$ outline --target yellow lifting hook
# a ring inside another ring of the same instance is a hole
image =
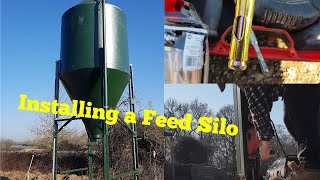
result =
[[[236,70],[244,70],[247,68],[248,52],[250,44],[250,37],[252,22],[254,11],[255,0],[237,0],[236,3],[235,17],[234,20],[232,34],[231,38],[231,42],[228,67],[231,69]]]

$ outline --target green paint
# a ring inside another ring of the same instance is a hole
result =
[[[98,3],[90,1],[84,1],[65,12],[62,18],[61,49],[61,80],[67,92],[71,99],[89,101],[93,103],[92,107],[102,107],[101,88],[101,83],[102,79],[101,72],[101,60],[103,56],[102,45],[102,26],[101,15],[101,9]],[[107,74],[108,80],[107,87],[108,107],[114,110],[129,80],[129,76],[128,72],[129,68],[126,25],[125,16],[121,10],[111,4],[106,4],[106,22],[107,28],[106,32],[107,44]],[[102,138],[101,128],[105,121],[89,119],[83,119],[89,137],[93,140]]]

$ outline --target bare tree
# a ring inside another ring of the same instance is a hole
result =
[[[193,117],[192,126],[192,131],[182,131],[178,129],[172,130],[167,130],[173,132],[175,142],[178,142],[178,136],[191,136],[196,138],[200,138],[201,142],[208,148],[209,159],[207,162],[208,165],[212,165],[224,169],[228,172],[236,172],[236,154],[235,137],[227,135],[217,135],[210,133],[199,133],[195,131],[198,126],[198,119],[203,116],[212,117],[214,113],[206,103],[200,102],[197,98],[189,103],[181,103],[174,99],[168,99],[165,103],[165,114],[168,118],[174,116],[179,118],[184,117],[186,113],[191,113]],[[227,105],[222,107],[216,115],[218,117],[223,117],[227,119],[227,124],[234,124],[235,120],[234,113],[234,109],[232,105]],[[167,146],[167,150],[170,150],[172,145],[172,140],[168,141]],[[169,156],[170,152],[165,155]]]
[[[167,99],[164,105],[164,113],[166,117],[175,117],[179,119],[184,118],[188,112],[189,113],[192,114],[193,119],[192,120],[191,130],[187,131],[179,129],[180,128],[174,129],[166,129],[167,133],[172,135],[174,137],[166,137],[166,142],[165,146],[166,148],[165,153],[166,159],[169,163],[172,160],[173,152],[175,148],[174,146],[176,146],[180,139],[186,136],[192,137],[198,139],[200,138],[201,142],[205,146],[207,147],[209,154],[213,148],[209,147],[215,143],[208,143],[204,141],[208,140],[212,141],[210,139],[203,140],[204,135],[201,133],[196,132],[196,130],[199,124],[198,123],[198,119],[202,116],[212,116],[213,112],[212,111],[209,107],[208,104],[200,102],[198,99],[196,99],[188,103],[179,102],[173,98]]]
[[[273,138],[272,143],[272,147],[278,152],[277,156],[280,157],[284,157],[280,144],[281,143],[282,146],[285,151],[285,154],[296,154],[297,147],[297,143],[289,133],[287,129],[284,125],[280,124],[279,124],[275,126],[278,137],[279,137],[280,143],[279,143],[278,139],[277,137]]]
[[[175,117],[179,119],[184,117],[190,110],[190,105],[187,103],[180,103],[176,101],[178,100],[172,99],[168,99],[164,104],[164,114],[167,118],[171,117]],[[178,136],[182,135],[186,135],[186,132],[182,131],[178,128],[176,129],[167,129],[167,131],[171,132],[173,135]]]
[[[223,135],[219,135],[217,138],[216,145],[219,149],[218,154],[215,156],[218,163],[217,165],[220,165],[220,167],[224,168],[229,172],[234,173],[232,172],[236,172],[236,141],[235,136]],[[222,117],[226,119],[227,125],[230,124],[234,124],[235,122],[234,107],[231,105],[226,105],[221,108],[216,115],[218,117],[222,118]]]
[[[14,145],[14,141],[10,139],[5,138],[1,138],[3,139],[0,139],[0,150],[4,151],[8,151],[11,150],[13,145]]]
[[[190,103],[190,111],[193,117],[193,124],[192,122],[193,131],[189,133],[194,133],[196,129],[199,125],[198,123],[198,119],[203,116],[209,117],[213,115],[213,113],[212,109],[210,109],[207,103],[198,102],[200,101],[197,98]],[[203,133],[201,132],[198,134],[200,138],[201,140],[203,137]]]
[[[209,108],[208,104],[200,102],[197,98],[189,103],[183,103],[171,98],[168,99],[167,99],[164,105],[164,113],[166,117],[175,117],[179,119],[183,118],[188,113],[192,114],[192,130],[188,131],[181,131],[180,129],[176,129],[172,130],[173,129],[168,129],[168,131],[170,131],[176,136],[197,136],[202,137],[202,133],[198,134],[196,130],[199,124],[198,123],[198,119],[202,116],[208,116],[208,117],[213,115],[213,111]]]
[[[51,113],[43,114],[41,114],[34,124],[29,130],[32,135],[33,135],[34,139],[34,143],[40,148],[50,151],[52,150],[53,146],[52,139],[53,141],[53,123],[54,115]],[[84,148],[87,142],[87,136],[85,132],[78,132],[76,129],[72,128],[64,127],[62,131],[60,132],[59,133],[58,145],[60,150],[72,150],[79,149]]]

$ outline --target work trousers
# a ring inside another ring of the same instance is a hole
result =
[[[285,110],[285,114],[284,121],[286,125],[289,132],[298,143],[298,157],[300,160],[305,159],[308,163],[306,165],[313,169],[320,169],[320,85],[286,85],[285,90],[283,95]]]

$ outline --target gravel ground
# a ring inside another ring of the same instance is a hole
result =
[[[249,84],[262,84],[260,83],[269,84],[316,84],[320,83],[320,62],[287,61],[283,60],[266,60],[266,62],[270,71],[268,74],[261,73],[261,71],[258,59],[248,59],[248,67],[246,71],[240,72],[233,71],[228,69],[228,57],[218,56],[211,56],[210,59],[209,82],[212,83],[226,83]],[[287,48],[287,44],[280,38],[272,36],[267,36],[263,35],[257,37],[259,42],[260,46]]]

